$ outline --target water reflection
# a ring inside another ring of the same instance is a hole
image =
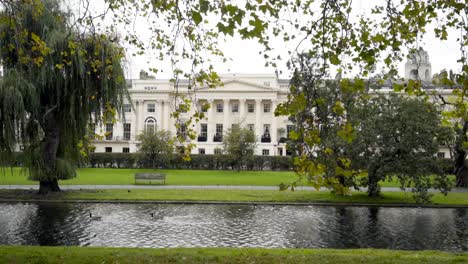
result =
[[[71,203],[1,203],[0,208],[0,244],[109,246],[120,247],[255,247],[280,248],[369,248],[414,249],[432,249],[456,251],[468,251],[468,209],[439,209],[368,207],[295,206],[202,205],[127,204]],[[97,218],[89,218],[90,213]]]

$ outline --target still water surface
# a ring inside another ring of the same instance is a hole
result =
[[[122,247],[253,247],[276,248],[380,248],[413,250],[432,249],[451,251],[468,251],[468,209],[360,207],[306,206],[286,206],[208,205],[138,204],[68,203],[0,203],[0,244],[21,245],[68,245]]]

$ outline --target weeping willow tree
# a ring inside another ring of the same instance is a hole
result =
[[[126,87],[122,67],[123,49],[107,36],[99,34],[81,33],[70,23],[70,15],[62,10],[56,0],[42,1],[12,1],[2,2],[3,9],[0,15],[0,61],[4,69],[4,75],[0,82],[0,158],[3,166],[20,162],[28,169],[30,178],[40,182],[39,194],[60,191],[58,180],[75,177],[74,163],[79,160],[82,143],[87,133],[87,122],[109,121],[116,109],[120,109],[122,100],[126,94]],[[12,154],[21,149],[21,155]]]

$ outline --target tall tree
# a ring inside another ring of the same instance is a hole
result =
[[[438,164],[436,155],[446,134],[441,122],[441,115],[432,102],[419,98],[413,98],[395,94],[385,95],[380,94],[374,96],[359,106],[354,108],[351,118],[356,129],[355,138],[350,146],[349,151],[353,167],[364,169],[367,173],[367,180],[364,184],[368,189],[369,196],[376,197],[380,192],[379,182],[395,177],[399,180],[402,189],[411,188],[415,194],[415,198],[423,203],[429,200],[428,188],[437,188],[446,194],[450,186],[448,179]]]
[[[252,131],[246,128],[242,128],[238,126],[234,126],[225,134],[223,141],[224,151],[229,155],[233,162],[233,164],[237,169],[239,171],[245,166],[248,161],[253,159],[256,145],[256,139],[254,131]]]
[[[295,123],[295,128],[290,137],[294,141],[290,145],[295,156],[296,171],[298,175],[298,181],[306,180],[318,189],[323,186],[331,189],[340,196],[346,194],[350,191],[350,187],[356,187],[356,177],[360,172],[351,168],[351,157],[349,153],[349,146],[355,137],[355,133],[350,116],[350,109],[358,103],[359,96],[364,94],[365,89],[364,83],[359,81],[340,84],[340,80],[333,80],[325,79],[326,73],[321,60],[315,56],[308,54],[300,54],[294,62],[294,74],[291,80],[289,100],[277,108],[275,114],[289,116],[291,121]],[[293,182],[290,187],[294,188],[297,182]],[[283,183],[282,188],[287,188],[289,185]]]
[[[23,161],[29,170],[30,178],[40,182],[39,193],[44,193],[60,191],[58,180],[75,176],[73,163],[79,159],[81,142],[86,134],[88,122],[92,119],[96,122],[102,121],[111,122],[116,109],[120,109],[122,100],[127,92],[122,67],[123,51],[115,41],[104,35],[96,34],[82,34],[70,25],[70,14],[62,10],[57,0],[46,0],[42,1],[20,1],[2,2],[4,8],[0,15],[0,58],[5,74],[0,84],[0,157],[4,163],[11,163],[12,152],[20,148],[24,150]]]
[[[339,79],[339,74],[335,80],[325,79],[326,75],[320,60],[307,54],[301,54],[295,62],[295,72],[291,80],[289,100],[278,107],[276,113],[286,115],[295,123],[295,129],[291,136],[299,180],[305,179],[317,188],[324,186],[341,195],[347,194],[351,187],[358,188],[362,185],[368,188],[369,196],[378,196],[380,192],[379,182],[390,178],[393,174],[399,179],[402,188],[411,188],[415,193],[415,198],[425,201],[429,200],[428,187],[440,188],[445,194],[449,187],[446,177],[437,166],[436,157],[442,137],[447,134],[441,124],[440,115],[435,106],[424,97],[418,98],[405,97],[401,95],[389,94],[369,93],[364,82],[358,79],[353,81]],[[283,183],[282,188],[290,187]],[[292,182],[291,187],[296,185]]]
[[[163,130],[146,129],[142,133],[138,135],[137,140],[139,141],[138,146],[138,151],[140,154],[140,159],[144,160],[146,164],[151,164],[152,168],[156,168],[158,164],[164,164],[171,159],[170,158],[174,153],[174,146],[172,138],[169,132]]]

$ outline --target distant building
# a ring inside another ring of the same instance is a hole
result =
[[[432,80],[432,70],[430,61],[429,56],[427,52],[421,48],[414,53],[411,53],[408,57],[408,59],[405,65],[405,79],[420,80],[429,84]]]
[[[198,109],[207,103],[211,106],[206,112],[207,118],[193,125],[199,136],[192,142],[197,144],[191,154],[215,154],[216,150],[222,148],[222,137],[233,125],[239,125],[255,131],[258,143],[255,155],[287,155],[285,140],[292,129],[292,125],[285,116],[275,117],[274,110],[278,104],[286,101],[289,90],[289,80],[280,79],[274,74],[229,74],[221,76],[222,86],[213,89],[206,87],[196,88],[196,96],[191,98]],[[169,131],[174,135],[178,133],[185,135],[187,128],[182,125],[178,132],[175,125],[176,121],[170,115],[176,108],[174,93],[176,89],[173,83],[168,80],[159,80],[142,71],[138,80],[128,80],[131,101],[124,104],[125,119],[113,124],[96,124],[96,132],[100,134],[107,132],[107,136],[102,140],[95,140],[96,152],[134,152],[138,151],[136,136],[145,129],[163,129]],[[421,79],[431,89],[436,89],[446,97],[450,94],[451,90],[439,88],[429,84],[432,75],[429,57],[426,51],[419,49],[416,53],[410,56],[405,66],[405,79]],[[178,83],[177,90],[180,95],[189,94],[188,82],[183,80]],[[386,82],[380,89],[373,92],[386,93],[394,92],[390,82]],[[181,114],[181,121],[187,120],[194,112],[192,108],[190,112]],[[449,148],[441,148],[440,157],[449,157]]]
[[[198,146],[193,150],[193,154],[213,154],[222,147],[222,137],[232,126],[239,125],[255,131],[258,139],[256,155],[286,155],[285,140],[292,127],[285,116],[275,117],[274,110],[279,103],[286,101],[289,90],[289,80],[277,79],[276,74],[230,74],[221,76],[223,86],[214,89],[206,87],[196,88],[196,98],[193,98],[195,107],[202,111],[202,105],[209,103],[211,107],[204,112],[208,118],[195,124],[194,125],[199,137],[193,141]],[[175,110],[174,85],[168,80],[141,79],[132,81],[129,90],[131,101],[124,104],[125,119],[113,124],[98,124],[95,131],[103,135],[106,131],[108,135],[104,140],[95,141],[96,152],[137,152],[137,145],[136,136],[145,129],[163,129],[169,131],[175,136],[177,132],[186,135],[187,128],[182,125],[178,132],[175,126],[176,120],[169,115]],[[187,95],[189,91],[188,83],[181,80],[178,85],[178,93]],[[181,121],[187,120],[194,112],[194,108],[190,111],[181,115]]]

